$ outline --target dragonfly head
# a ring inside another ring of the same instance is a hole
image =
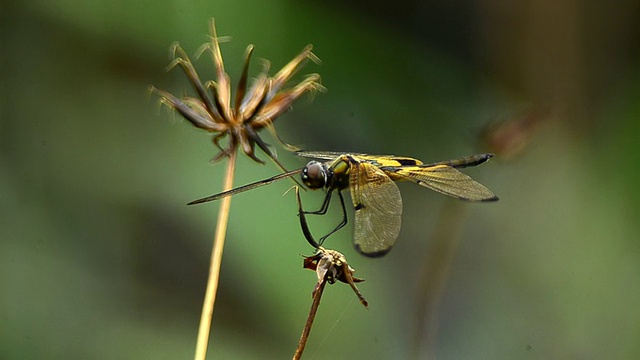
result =
[[[310,161],[302,170],[301,178],[304,184],[311,189],[319,189],[325,187],[328,181],[328,170],[325,164],[317,161]]]

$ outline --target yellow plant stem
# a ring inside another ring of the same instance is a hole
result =
[[[204,303],[201,315],[196,347],[195,360],[204,360],[206,356],[210,334],[211,322],[218,288],[222,257],[229,215],[230,206],[232,197],[229,196],[222,199],[218,216],[214,240],[209,273]],[[229,156],[224,182],[223,191],[232,190],[237,151],[232,151]]]

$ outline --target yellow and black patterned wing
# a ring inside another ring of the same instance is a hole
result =
[[[379,168],[369,163],[356,161],[351,163],[349,180],[352,199],[355,211],[354,240],[354,245],[357,251],[367,256],[376,257],[384,255],[391,249],[399,234],[401,224],[402,204],[401,196],[397,185]]]
[[[488,188],[452,167],[445,165],[436,165],[427,167],[413,166],[392,168],[388,167],[382,168],[389,176],[395,180],[402,181],[410,181],[446,195],[465,200],[472,201],[495,201],[499,198]]]

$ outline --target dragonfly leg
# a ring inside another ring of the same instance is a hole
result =
[[[327,238],[342,228],[347,224],[347,213],[343,195],[339,190],[338,193],[343,212],[343,216],[342,221],[331,231],[319,239],[321,240],[316,241],[310,231],[305,215],[309,214],[314,215],[322,215],[326,214],[330,203],[332,192],[334,190],[329,190],[322,205],[318,211],[304,211],[302,208],[301,200],[299,196],[299,189],[296,192],[297,195],[299,216],[302,230],[305,237],[310,244],[316,248],[320,247]]]
[[[319,244],[323,244],[323,243],[326,239],[327,238],[342,228],[347,224],[347,214],[344,199],[342,194],[339,190],[338,193],[342,208],[343,212],[343,218],[341,222],[333,230],[324,236],[320,238],[319,243]]]
[[[315,211],[304,211],[305,214],[322,215],[326,214],[327,210],[329,206],[333,189],[329,189],[331,190],[328,190],[322,205],[319,210]]]
[[[308,224],[306,220],[305,211],[303,211],[301,200],[298,186],[295,189],[298,206],[298,216],[300,220],[300,224],[304,235],[306,239],[312,247],[318,249],[320,246],[316,240],[313,237],[309,228]]]

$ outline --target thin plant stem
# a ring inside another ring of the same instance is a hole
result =
[[[432,249],[428,252],[429,256],[424,262],[420,277],[417,294],[416,328],[413,335],[411,347],[412,359],[434,359],[436,351],[438,330],[438,319],[442,297],[445,291],[454,259],[458,249],[467,216],[467,204],[454,200],[448,200],[445,204],[436,227],[430,237],[433,241]]]
[[[222,199],[218,216],[213,246],[209,274],[203,307],[201,315],[196,347],[195,360],[203,360],[206,358],[212,318],[218,288],[222,257],[224,246],[231,202],[231,196]],[[225,176],[224,180],[223,191],[232,190],[237,151],[230,152]]]
[[[326,280],[324,278],[318,285],[317,289],[313,294],[313,301],[311,307],[310,312],[308,317],[296,350],[293,357],[293,360],[299,360],[301,357],[305,348],[316,314],[319,307],[320,302],[322,295],[324,289],[326,284]]]

